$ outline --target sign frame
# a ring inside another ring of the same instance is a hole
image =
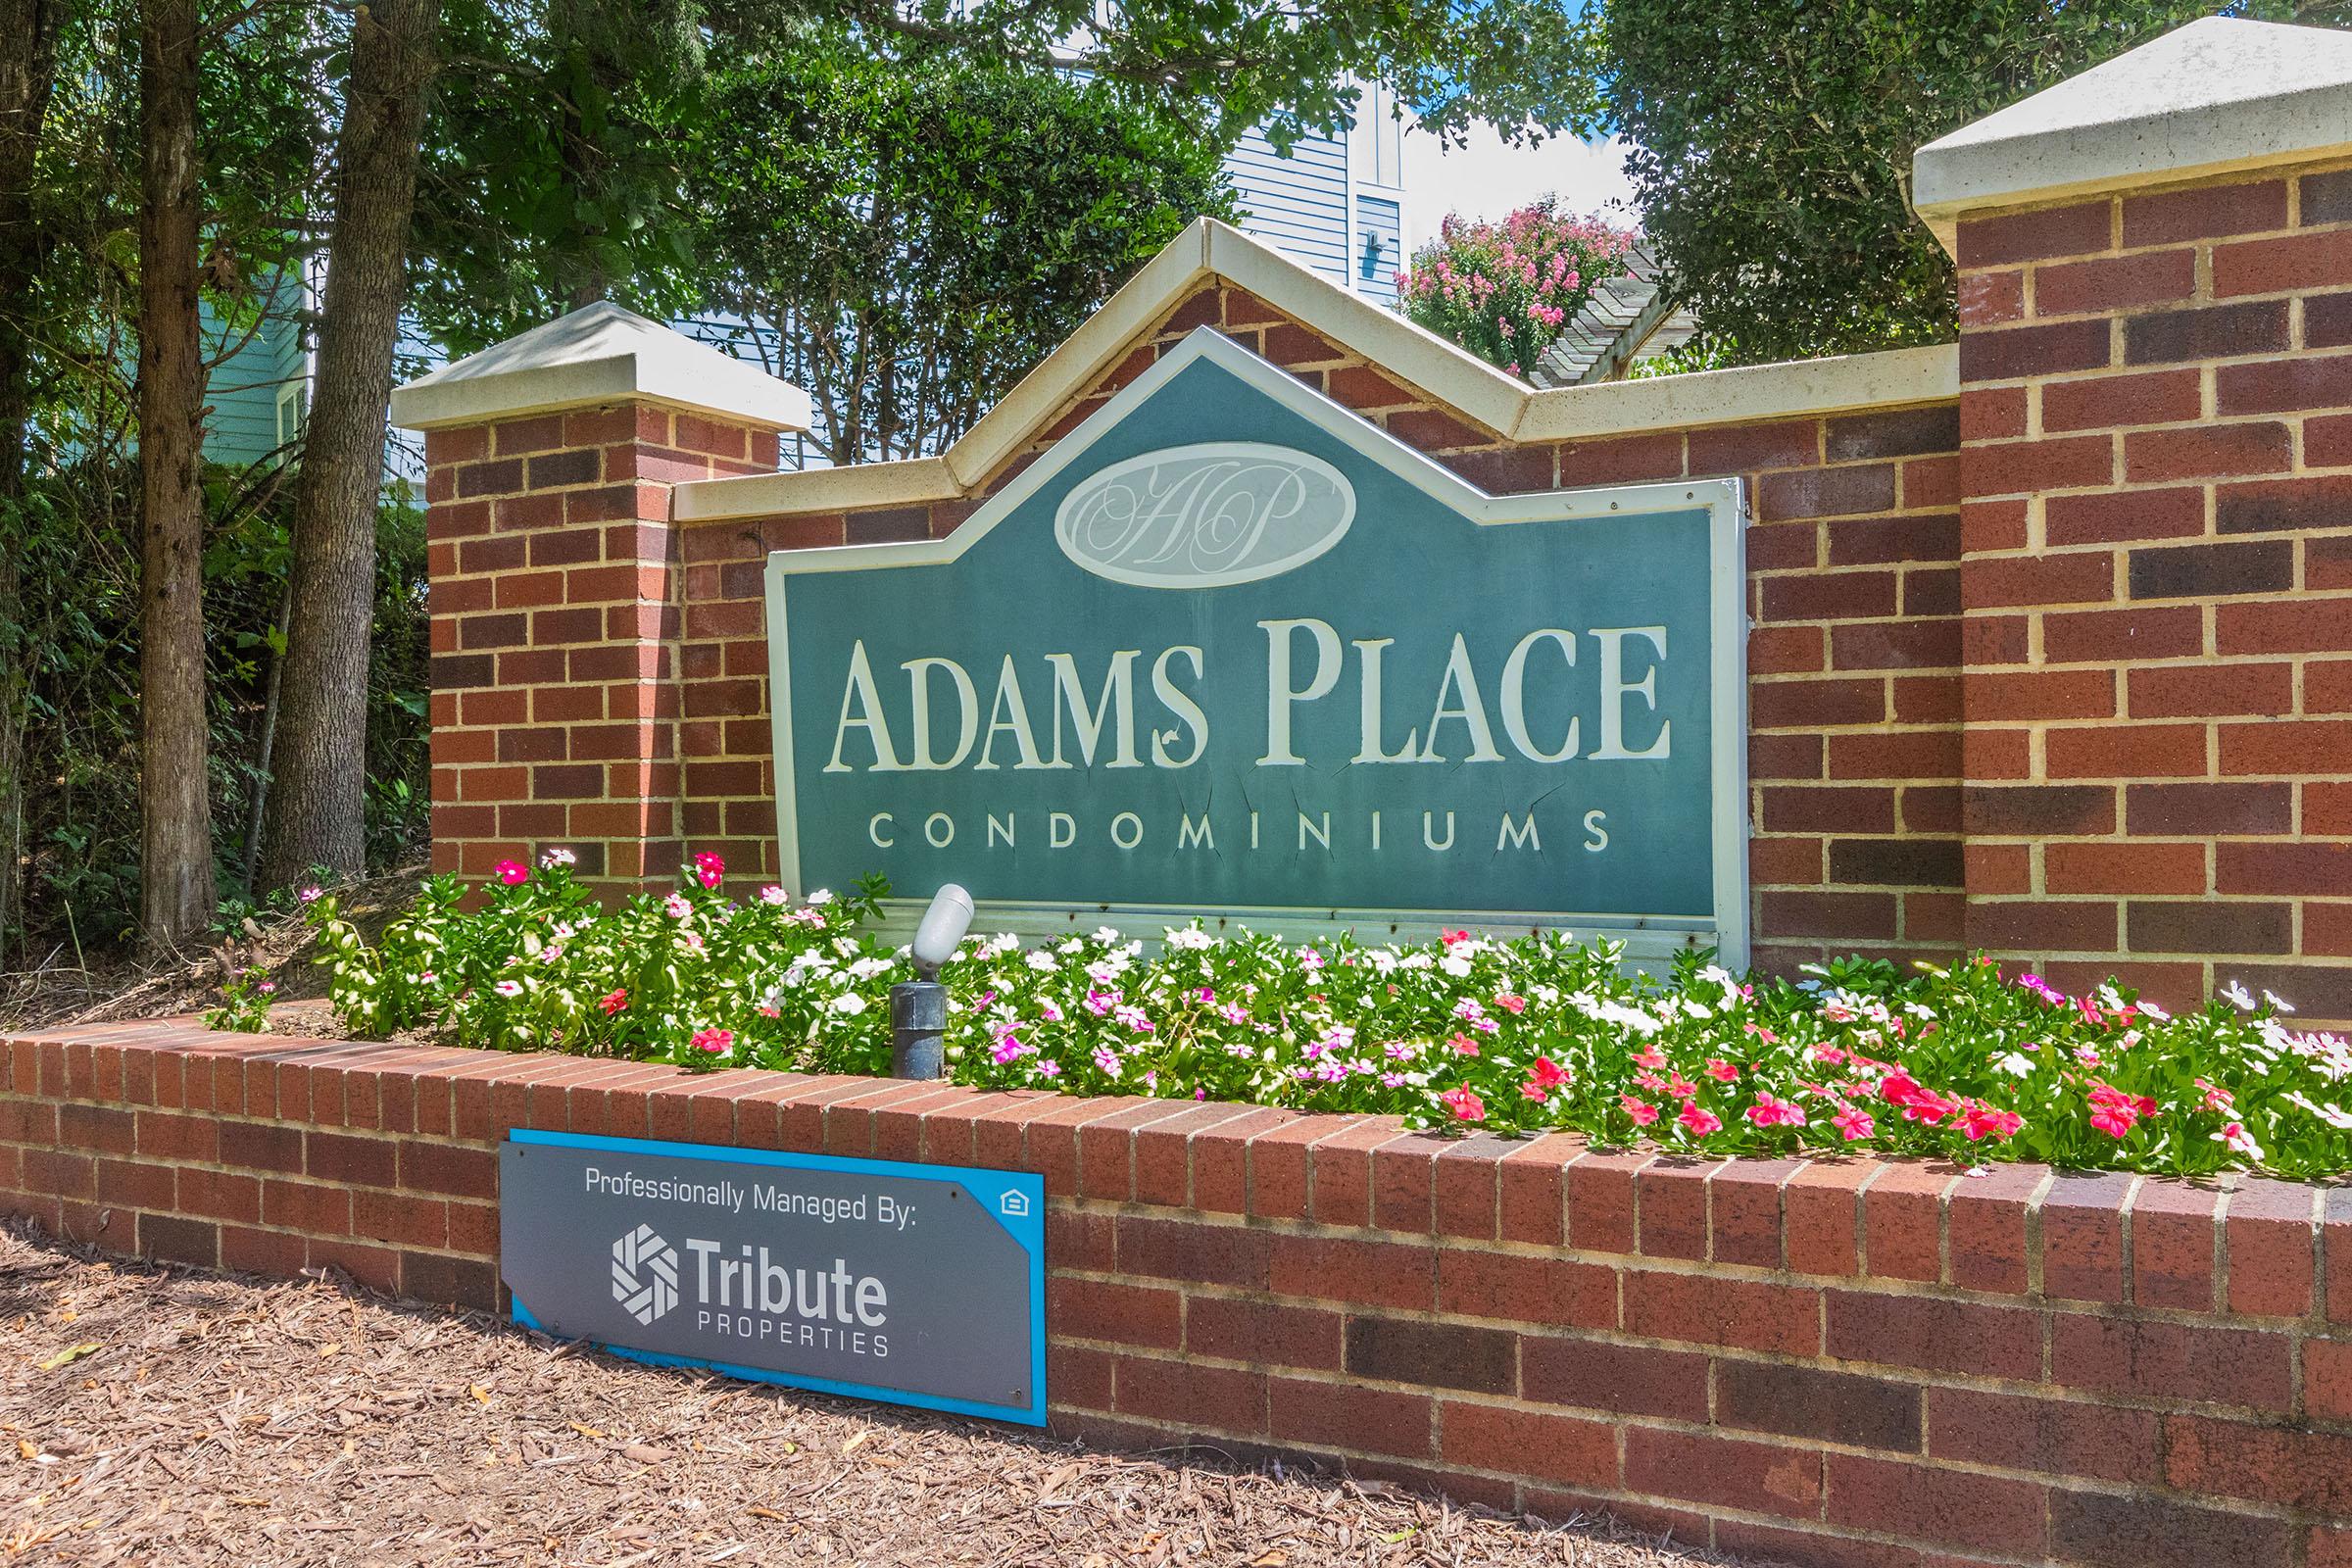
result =
[[[1031,1401],[1027,1407],[997,1404],[629,1347],[603,1341],[591,1342],[612,1355],[655,1366],[707,1369],[743,1380],[1042,1428],[1048,1424],[1044,1178],[1038,1173],[814,1154],[655,1140],[556,1132],[516,1127],[507,1131],[508,1145],[700,1160],[770,1169],[821,1171],[832,1174],[953,1183],[962,1188],[983,1213],[1002,1226],[1027,1255],[1030,1309],[1028,1325]],[[551,1332],[509,1286],[513,1320],[536,1332]],[[504,1229],[508,1219],[507,1194],[501,1190],[501,1283],[505,1285]],[[1009,1194],[1023,1200],[1018,1215],[1005,1212]]]
[[[785,887],[800,888],[804,879],[796,800],[786,584],[796,577],[834,572],[952,564],[1187,367],[1204,358],[1478,526],[1569,525],[1630,514],[1703,509],[1708,513],[1709,571],[1712,909],[1704,916],[1632,916],[1569,910],[1348,908],[1307,906],[1192,907],[1152,903],[1003,901],[975,888],[975,925],[1034,939],[1059,938],[1108,922],[1151,941],[1161,926],[1194,922],[1217,934],[1244,928],[1304,939],[1348,930],[1366,940],[1418,942],[1456,927],[1498,936],[1561,929],[1625,943],[1629,962],[1667,960],[1680,952],[1713,946],[1724,965],[1743,970],[1749,957],[1745,527],[1748,510],[1741,481],[1726,478],[1492,495],[1209,326],[1197,328],[1034,461],[944,538],[772,551],[765,569],[765,609],[779,876]],[[919,896],[885,900],[882,926],[889,936],[909,934],[927,903]]]

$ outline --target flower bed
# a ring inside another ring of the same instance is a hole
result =
[[[1007,936],[967,942],[942,976],[951,989],[948,1063],[956,1081],[976,1086],[1250,1102],[1308,1109],[1400,1114],[1415,1124],[1517,1133],[1550,1129],[1725,1156],[1847,1149],[2185,1174],[2248,1168],[2306,1179],[2352,1170],[2352,1114],[2339,1105],[2352,1050],[2341,1037],[2293,1030],[2282,1001],[2233,988],[2193,1012],[2170,1015],[2114,984],[2076,998],[1980,957],[1950,969],[1844,959],[1788,981],[1737,975],[1690,956],[1665,980],[1621,972],[1618,947],[1548,936],[1493,941],[1458,932],[1415,948],[1167,931],[1157,952],[1109,929],[1034,948]],[[775,887],[741,902],[723,895],[718,858],[699,855],[676,892],[605,912],[556,850],[536,869],[507,861],[480,908],[466,912],[454,878],[428,880],[415,907],[369,948],[324,897],[313,902],[339,1017],[361,1035],[425,1028],[457,1044],[723,1066],[881,1073],[889,1060],[887,987],[911,975],[902,955],[870,934],[876,888],[795,901]],[[250,1004],[219,1021],[253,1023]]]

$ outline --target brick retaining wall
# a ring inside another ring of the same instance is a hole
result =
[[[1985,1564],[2328,1568],[2352,1566],[2352,1193],[2257,1180],[2211,1191],[2159,1180],[1866,1161],[1697,1161],[1595,1152],[1565,1135],[1519,1143],[1406,1134],[1393,1119],[744,1071],[693,1077],[669,1068],[570,1058],[217,1035],[183,1024],[122,1024],[11,1041],[0,1066],[0,1208],[115,1250],[280,1275],[326,1265],[421,1301],[496,1305],[496,1144],[514,1126],[1041,1171],[1049,1192],[1050,1391],[1056,1429],[1126,1448],[1197,1438],[1232,1451],[1294,1453],[1555,1517],[1595,1505],[1716,1546],[1844,1568]]]

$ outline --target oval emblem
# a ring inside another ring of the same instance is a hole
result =
[[[1062,552],[1083,569],[1109,580],[1148,588],[1206,588],[1268,579],[1304,564],[1331,549],[1347,533],[1356,510],[1352,485],[1334,466],[1303,452],[1263,443],[1224,442],[1188,445],[1143,454],[1099,470],[1068,493],[1055,514],[1055,537]]]

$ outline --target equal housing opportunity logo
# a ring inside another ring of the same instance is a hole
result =
[[[650,1325],[667,1314],[679,1301],[677,1253],[650,1225],[643,1224],[616,1240],[612,1249],[612,1293],[614,1299],[642,1325]]]

